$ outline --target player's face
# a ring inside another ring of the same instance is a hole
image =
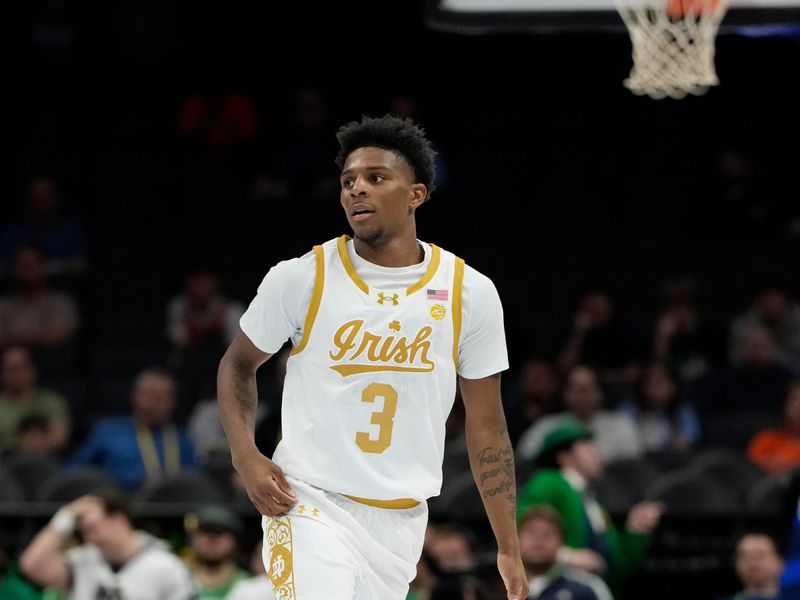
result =
[[[364,147],[354,150],[347,158],[340,177],[341,188],[340,200],[355,237],[370,244],[381,244],[401,234],[413,225],[413,211],[426,199],[427,191],[423,184],[415,183],[413,169],[400,154],[377,147]]]

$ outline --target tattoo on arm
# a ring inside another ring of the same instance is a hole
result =
[[[479,486],[482,496],[485,500],[495,497],[504,496],[509,503],[510,514],[514,517],[516,508],[516,491],[513,452],[505,426],[501,429],[505,434],[504,445],[498,449],[492,446],[484,447],[478,454],[478,468]]]

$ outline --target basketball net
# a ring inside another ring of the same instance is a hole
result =
[[[682,98],[688,94],[703,95],[710,86],[719,84],[715,68],[715,39],[731,0],[615,0],[615,4],[627,27],[632,41],[633,68],[624,83],[633,93],[659,99],[667,97]]]

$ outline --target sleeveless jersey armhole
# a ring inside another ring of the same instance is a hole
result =
[[[295,355],[301,352],[306,347],[320,306],[324,284],[324,254],[323,247],[318,245],[313,247],[315,258],[315,274],[314,285],[308,310],[305,319],[303,329],[303,335],[298,345],[291,350],[291,355]]]
[[[462,302],[463,282],[465,263],[463,259],[456,257],[454,270],[453,289],[452,311],[453,327],[453,358],[457,372],[459,364],[459,347],[462,324]]]

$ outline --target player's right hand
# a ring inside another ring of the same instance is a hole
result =
[[[244,460],[238,461],[236,467],[242,479],[249,498],[262,515],[271,516],[276,516],[286,513],[296,502],[296,496],[289,485],[281,468],[272,461],[258,452],[254,452]]]

